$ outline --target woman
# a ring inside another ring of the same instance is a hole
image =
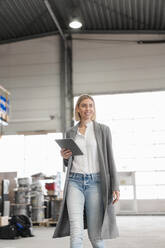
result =
[[[84,155],[72,157],[71,151],[63,149],[61,150],[61,154],[64,159],[65,166],[68,166],[64,191],[64,196],[58,223],[53,237],[56,238],[70,235],[70,248],[83,248],[83,232],[84,228],[88,228],[88,235],[92,245],[95,248],[104,248],[103,239],[108,239],[115,238],[119,236],[113,204],[119,200],[119,187],[116,169],[114,162],[111,143],[111,136],[109,127],[96,122],[95,104],[93,98],[88,95],[82,95],[78,98],[75,110],[75,118],[78,124],[67,131],[66,136],[68,138],[73,138],[82,151]]]

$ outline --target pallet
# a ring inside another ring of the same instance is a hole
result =
[[[33,221],[32,222],[33,226],[47,226],[47,222],[48,222],[46,219],[41,222]]]
[[[46,227],[52,226],[56,226],[57,222],[57,221],[50,219],[45,219],[44,221],[40,222],[36,222],[34,221],[32,222],[33,226],[37,226],[41,227],[45,226]]]
[[[56,226],[56,225],[58,221],[57,221],[50,219],[48,221],[48,226]]]

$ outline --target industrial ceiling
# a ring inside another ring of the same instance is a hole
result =
[[[49,35],[58,34],[60,29],[64,34],[83,33],[130,33],[146,33],[165,34],[165,0],[0,0],[0,44],[35,38]],[[70,20],[75,17],[80,18],[83,24],[82,28],[76,31],[70,29],[68,25]],[[56,22],[54,20],[49,10],[51,9]],[[50,9],[48,9],[48,4]]]

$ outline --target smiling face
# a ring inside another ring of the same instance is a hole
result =
[[[77,107],[77,111],[81,117],[81,120],[88,121],[88,120],[92,120],[93,115],[94,117],[95,110],[94,103],[91,99],[87,98],[89,99],[85,99],[80,102],[80,103]]]

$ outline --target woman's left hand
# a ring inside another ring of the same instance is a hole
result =
[[[113,200],[114,198],[113,203],[114,205],[118,200],[119,202],[120,195],[120,191],[113,191]]]

